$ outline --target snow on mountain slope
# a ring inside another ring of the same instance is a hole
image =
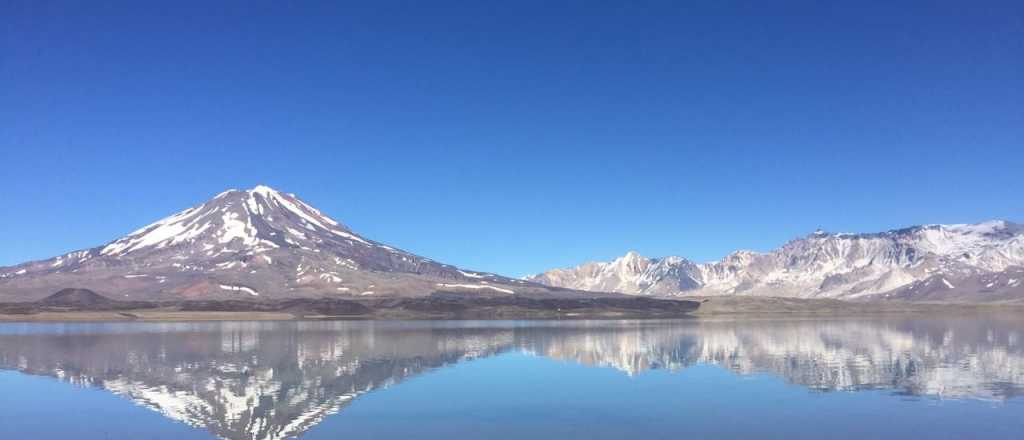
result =
[[[1004,289],[996,291],[993,286],[976,289],[980,293],[974,296],[956,287],[957,283],[983,286],[982,280],[995,274],[1014,272],[1024,266],[1024,226],[1002,221],[991,221],[979,224],[927,225],[871,234],[829,234],[820,231],[785,244],[779,249],[766,253],[738,251],[717,262],[697,264],[680,257],[648,259],[633,252],[607,263],[593,262],[569,269],[555,269],[526,279],[547,285],[586,290],[603,290],[642,295],[745,295],[848,298],[886,298],[885,293],[904,299],[1004,300],[1024,297],[1024,289],[1005,280]],[[936,288],[948,292],[917,294],[904,290],[929,279],[939,280]]]
[[[228,190],[204,203],[150,224],[104,246],[73,252],[53,258],[0,269],[0,298],[36,299],[68,286],[87,288],[110,295],[142,299],[272,297],[313,296],[361,296],[420,295],[438,291],[524,293],[547,291],[547,287],[486,273],[468,271],[434,261],[363,237],[296,197],[261,185],[246,191]]]

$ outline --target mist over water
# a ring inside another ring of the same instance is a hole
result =
[[[1024,429],[1024,345],[1021,340],[1023,325],[1011,318],[900,318],[864,319],[596,321],[223,322],[216,323],[0,324],[0,414],[0,438],[121,438],[145,432],[148,438],[189,438],[270,439],[294,437],[405,438],[563,436],[594,438],[670,438],[681,434],[725,438],[755,435],[778,437],[927,435],[937,439],[970,436],[1011,438]]]

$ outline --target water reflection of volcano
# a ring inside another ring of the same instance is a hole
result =
[[[512,333],[498,328],[463,331],[443,328],[425,329],[382,328],[371,323],[360,324],[256,323],[246,324],[226,323],[222,324],[138,326],[139,332],[60,333],[0,335],[0,365],[33,374],[50,375],[72,383],[103,388],[191,425],[207,429],[219,437],[233,439],[272,439],[298,435],[366,392],[388,386],[429,369],[472,358],[494,354],[494,350],[511,346]]]
[[[558,323],[378,322],[157,324],[56,326],[34,325],[0,327],[0,367],[55,377],[71,383],[102,388],[224,438],[270,439],[298,435],[367,392],[394,384],[408,377],[464,360],[515,350],[596,366],[609,366],[635,375],[649,369],[678,370],[697,363],[713,363],[740,373],[767,372],[816,390],[890,389],[899,394],[1001,400],[1019,395],[1024,383],[1024,348],[1019,344],[1019,326],[1011,321],[876,320],[737,321],[587,321]]]

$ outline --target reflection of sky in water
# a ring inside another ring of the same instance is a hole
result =
[[[0,419],[0,438],[52,433],[104,439],[97,428],[120,437],[137,431],[153,438],[200,435],[166,419],[177,420],[226,438],[275,438],[306,433],[316,439],[344,433],[356,439],[368,436],[541,436],[564,435],[614,438],[645,433],[654,438],[676,432],[704,436],[745,436],[769,426],[773,434],[798,437],[855,432],[862,436],[928,433],[935,437],[983,433],[994,436],[1024,427],[1017,419],[1024,405],[1018,397],[1024,385],[1024,351],[1014,319],[977,319],[687,321],[203,323],[199,324],[0,324],[0,367],[85,386],[73,388],[56,381],[9,372],[0,373],[4,419]],[[124,397],[139,405],[124,405]]]

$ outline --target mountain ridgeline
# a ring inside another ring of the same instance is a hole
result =
[[[548,285],[574,289],[657,296],[707,296],[736,295],[847,299],[973,302],[1018,301],[1024,299],[1024,226],[1004,221],[992,221],[978,224],[928,225],[870,234],[835,234],[818,231],[806,237],[794,240],[771,252],[738,251],[717,262],[698,264],[681,257],[647,258],[633,252],[609,262],[590,262],[574,268],[551,270],[526,279]]]

